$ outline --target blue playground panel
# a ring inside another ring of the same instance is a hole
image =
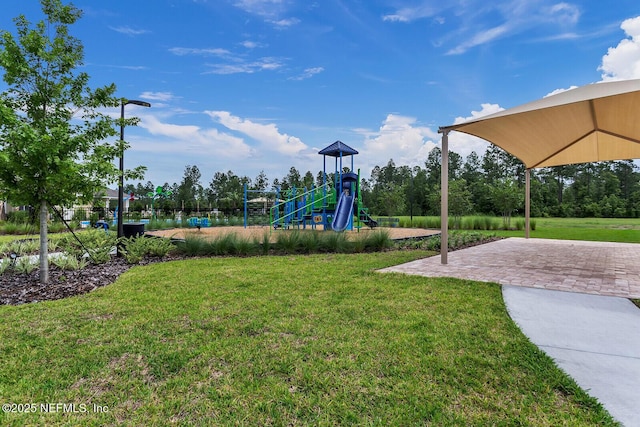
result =
[[[209,222],[208,218],[202,218],[192,217],[187,220],[188,225],[191,227],[199,227],[197,226],[204,227],[209,227]]]

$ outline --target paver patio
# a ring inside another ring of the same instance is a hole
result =
[[[509,238],[448,253],[448,264],[442,266],[440,256],[431,257],[379,270],[381,272],[395,272],[432,277],[451,277],[509,285],[630,298],[640,298],[640,244],[539,239]]]

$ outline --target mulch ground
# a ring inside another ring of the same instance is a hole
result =
[[[49,275],[49,283],[45,285],[40,283],[38,268],[29,274],[10,272],[6,272],[0,276],[0,305],[17,305],[48,300],[56,300],[90,292],[98,288],[111,284],[123,273],[133,266],[126,263],[124,258],[113,257],[109,262],[102,264],[90,264],[80,270],[74,271],[61,270],[54,266],[50,266]],[[166,261],[180,258],[168,256],[162,259],[156,258],[148,258],[142,261],[140,265]]]

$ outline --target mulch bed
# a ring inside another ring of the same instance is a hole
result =
[[[56,300],[90,292],[98,288],[111,284],[123,273],[133,266],[126,263],[124,258],[113,257],[109,262],[102,264],[90,264],[80,270],[74,271],[61,270],[54,266],[50,266],[49,273],[49,283],[44,285],[39,282],[39,269],[35,270],[29,274],[10,272],[6,272],[0,275],[0,305],[17,305],[49,300]],[[137,265],[141,265],[181,258],[168,256],[164,258],[147,258]]]

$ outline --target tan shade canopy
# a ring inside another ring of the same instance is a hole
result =
[[[562,92],[536,101],[463,123],[439,128],[441,133],[453,130],[477,136],[498,146],[520,159],[527,168],[545,167],[589,162],[640,158],[640,79],[593,84]]]

